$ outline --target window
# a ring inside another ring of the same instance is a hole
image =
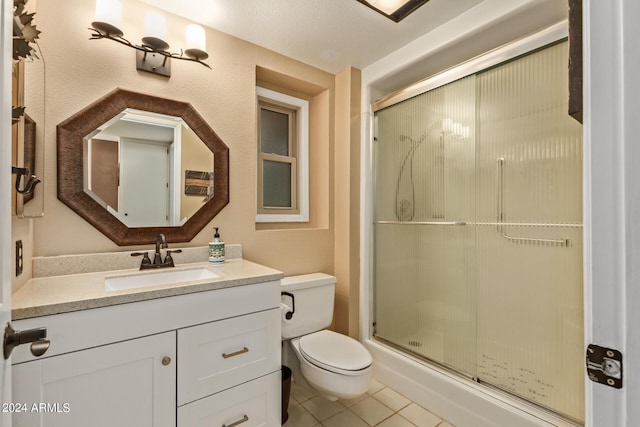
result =
[[[264,88],[258,87],[256,91],[258,98],[257,134],[258,138],[257,149],[257,222],[305,222],[309,220],[308,206],[309,202],[308,187],[308,166],[309,112],[308,101]]]

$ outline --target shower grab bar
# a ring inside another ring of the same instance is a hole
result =
[[[549,243],[561,246],[568,246],[570,240],[566,238],[558,239],[543,239],[539,238],[517,237],[506,234],[503,229],[504,225],[509,225],[504,222],[505,217],[504,208],[504,188],[505,184],[504,175],[504,166],[505,160],[502,156],[497,159],[497,218],[496,229],[500,235],[502,237],[509,241],[525,243]]]
[[[455,221],[449,222],[436,222],[404,221],[376,221],[375,224],[383,224],[406,225],[433,225],[456,226],[463,226],[467,224],[466,222]]]

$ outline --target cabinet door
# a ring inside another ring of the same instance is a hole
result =
[[[281,372],[276,372],[191,403],[178,408],[178,427],[198,427],[225,426],[252,427],[281,426]]]
[[[24,404],[25,413],[14,413],[13,422],[14,427],[112,427],[116,426],[147,427],[174,427],[176,422],[176,394],[175,331],[160,334],[25,363],[13,366],[13,403]]]
[[[182,405],[269,373],[280,370],[280,341],[280,309],[269,310],[178,330],[178,352],[179,356],[178,371],[178,407]]]

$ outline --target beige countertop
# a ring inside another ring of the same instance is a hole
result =
[[[16,320],[95,308],[192,293],[278,280],[283,277],[282,272],[242,259],[231,259],[220,265],[214,265],[207,262],[200,262],[180,265],[170,269],[140,271],[136,269],[118,270],[35,278],[30,280],[12,295],[12,319]],[[189,269],[196,267],[206,267],[220,277],[165,285],[157,285],[140,288],[114,291],[105,290],[105,278],[125,275],[152,274],[162,271]]]

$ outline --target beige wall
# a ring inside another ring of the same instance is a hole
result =
[[[335,304],[334,329],[358,339],[359,327],[359,236],[360,212],[359,205],[360,183],[360,121],[361,107],[360,96],[361,78],[359,70],[349,68],[336,75],[336,101],[335,184],[335,274],[337,278]]]
[[[45,196],[45,217],[37,220],[14,220],[13,238],[25,238],[25,253],[39,256],[133,250],[139,247],[119,247],[56,199],[56,125],[97,99],[117,87],[154,95],[190,102],[230,148],[230,202],[212,222],[190,242],[173,246],[201,246],[211,240],[214,225],[219,228],[225,242],[243,244],[245,258],[282,270],[287,275],[318,271],[334,273],[334,159],[335,76],[249,43],[213,30],[207,30],[208,63],[212,66],[211,70],[197,64],[174,60],[170,79],[135,70],[135,51],[108,40],[89,40],[90,33],[87,28],[93,19],[94,0],[48,0],[37,4],[37,26],[42,31],[40,42],[46,63]],[[317,106],[326,114],[315,118],[313,131],[315,138],[311,159],[312,215],[317,220],[298,229],[257,229],[255,222],[256,179],[255,128],[255,92],[257,67],[278,73],[320,89],[315,96]],[[136,42],[140,39],[144,12],[150,6],[131,0],[123,0],[122,27],[130,40]],[[168,42],[178,49],[183,42],[183,30],[188,21],[167,14]]]

